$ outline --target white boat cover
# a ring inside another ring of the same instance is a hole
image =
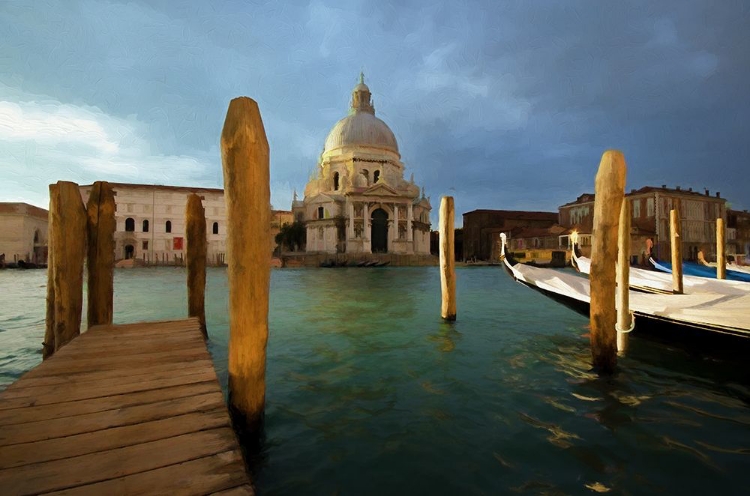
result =
[[[639,315],[656,317],[666,319],[682,325],[708,326],[718,331],[746,337],[750,337],[750,291],[720,292],[706,291],[687,294],[652,294],[630,291],[630,310],[636,314],[636,330]],[[549,292],[584,302],[590,303],[590,288],[588,279],[577,275],[558,270],[539,268],[521,264],[512,265],[505,259],[505,263],[516,279],[530,285]]]
[[[723,294],[750,294],[750,284],[741,281],[721,280],[695,276],[683,275],[683,292],[686,294],[711,292]],[[673,286],[671,274],[631,267],[629,275],[630,287],[635,289],[652,290],[671,294]],[[589,275],[591,260],[585,257],[578,257],[573,253],[574,260],[580,272]]]

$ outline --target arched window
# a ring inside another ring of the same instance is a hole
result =
[[[167,220],[165,224],[165,232],[167,233],[171,233],[172,229],[172,224],[170,220]]]
[[[142,224],[142,232],[149,232],[149,222],[148,220],[144,220]]]
[[[380,171],[379,170],[375,170],[373,173],[373,183],[377,183],[379,180],[380,175]]]
[[[339,173],[337,172],[335,172],[333,176],[334,188],[332,189],[336,190],[339,190]]]
[[[324,207],[318,207],[318,219],[323,219],[324,217]]]
[[[219,234],[219,226],[218,222],[214,222],[213,224],[212,231],[214,235]]]
[[[135,230],[135,222],[133,218],[127,218],[125,222],[125,231],[130,232],[134,232]]]

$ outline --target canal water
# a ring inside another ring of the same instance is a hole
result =
[[[255,462],[254,479],[260,495],[316,494],[325,495],[404,494],[745,494],[750,484],[750,368],[722,357],[700,357],[682,349],[633,336],[630,355],[620,361],[620,372],[610,380],[591,375],[586,318],[514,282],[497,267],[461,268],[457,271],[458,319],[453,325],[441,322],[438,268],[283,269],[272,272],[265,445]],[[44,323],[45,271],[0,271],[0,390],[39,362]],[[186,313],[185,271],[179,268],[117,270],[115,280],[115,322],[183,318]],[[222,382],[226,385],[227,285],[225,269],[209,269],[207,287],[207,319],[211,351]]]

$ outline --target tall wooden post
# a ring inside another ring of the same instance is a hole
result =
[[[52,232],[56,230],[55,223],[59,217],[56,213],[58,203],[59,189],[57,184],[52,184],[48,186],[50,199],[48,217],[48,250],[47,261],[48,265],[47,272],[46,323],[42,354],[44,360],[50,357],[54,354],[55,346],[55,305],[54,276],[53,237]]]
[[[208,339],[205,318],[206,257],[207,251],[206,223],[205,212],[200,197],[194,193],[188,196],[186,208],[186,250],[188,303],[188,315],[199,319],[204,338]]]
[[[617,349],[619,354],[624,354],[627,349],[628,339],[628,334],[632,323],[629,305],[629,273],[630,263],[629,259],[630,251],[631,210],[629,200],[623,199],[619,221],[618,244],[617,287]]]
[[[87,204],[87,223],[88,243],[87,262],[88,276],[87,285],[88,289],[87,324],[88,328],[101,324],[111,324],[113,320],[113,281],[114,277],[115,249],[114,235],[116,228],[114,192],[111,185],[106,182],[98,181],[93,184]]]
[[[726,279],[726,254],[724,219],[722,218],[717,218],[716,223],[717,263],[717,279]]]
[[[450,196],[443,196],[441,200],[439,214],[439,255],[441,282],[441,315],[443,319],[450,321],[456,321],[456,291],[455,268],[454,233],[454,199]]]
[[[671,209],[670,214],[671,251],[673,293],[678,294],[683,294],[683,276],[682,257],[681,226],[679,212],[675,209]]]
[[[606,150],[601,159],[595,182],[595,199],[593,223],[590,280],[590,315],[592,359],[594,368],[600,373],[613,373],[616,363],[616,330],[615,289],[616,283],[615,264],[618,246],[618,226],[624,194],[626,171],[626,164],[622,153],[614,150]]]
[[[83,267],[87,249],[86,236],[87,215],[82,200],[78,184],[59,180],[57,186],[56,203],[52,220],[51,241],[53,245],[53,279],[55,300],[54,323],[54,338],[56,351],[80,334],[83,293]]]
[[[228,351],[229,403],[237,429],[246,434],[257,432],[262,426],[265,397],[265,379],[270,271],[270,203],[269,148],[261,116],[256,101],[246,97],[239,97],[230,102],[221,137],[221,146],[228,225],[227,236],[230,332]]]

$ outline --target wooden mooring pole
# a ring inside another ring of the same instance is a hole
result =
[[[443,319],[450,321],[456,321],[456,289],[455,266],[454,237],[454,199],[450,196],[443,196],[441,200],[439,214],[439,257],[441,281],[441,315]]]
[[[194,193],[188,196],[186,208],[186,252],[188,304],[188,315],[199,319],[201,328],[204,338],[208,339],[205,315],[206,258],[207,246],[205,210],[198,195]]]
[[[630,203],[627,199],[623,199],[619,221],[618,244],[617,285],[617,349],[619,354],[623,354],[627,351],[628,337],[632,323],[632,317],[629,307],[630,240],[631,220],[630,215],[631,211],[630,207]]]
[[[717,279],[726,279],[726,250],[725,237],[724,218],[717,218],[716,222],[717,266]]]
[[[262,428],[265,394],[266,349],[268,336],[268,314],[270,271],[270,203],[269,148],[259,109],[255,101],[245,96],[230,101],[221,137],[221,148],[228,224],[227,235],[230,331],[228,350],[229,406],[237,429],[244,435],[254,434]]]
[[[47,273],[46,319],[45,322],[45,334],[43,343],[42,356],[44,361],[53,355],[55,349],[54,326],[55,299],[54,286],[54,268],[53,245],[53,238],[52,233],[55,228],[55,218],[60,216],[56,213],[57,207],[57,202],[56,200],[59,195],[57,183],[49,185],[49,193],[50,199],[48,217],[48,249],[47,260],[48,264]]]
[[[683,294],[683,276],[682,257],[681,226],[679,213],[676,209],[670,210],[671,256],[672,268],[673,294]]]
[[[83,293],[83,267],[87,249],[86,236],[87,217],[78,185],[71,182],[59,181],[55,188],[50,188],[50,202],[55,204],[50,213],[50,242],[53,246],[50,271],[52,272],[54,298],[51,303],[54,307],[52,327],[54,335],[54,351],[56,351],[80,334]]]
[[[116,228],[114,192],[112,186],[106,182],[98,181],[93,184],[87,204],[87,232],[88,236],[87,267],[88,274],[87,285],[87,328],[97,325],[113,323],[113,293],[115,250],[114,235]]]
[[[616,330],[615,289],[616,285],[615,262],[617,258],[618,242],[618,226],[624,194],[626,171],[626,164],[622,153],[614,150],[606,150],[602,157],[595,181],[595,196],[590,277],[590,317],[592,358],[594,369],[601,374],[612,374],[616,365]]]

